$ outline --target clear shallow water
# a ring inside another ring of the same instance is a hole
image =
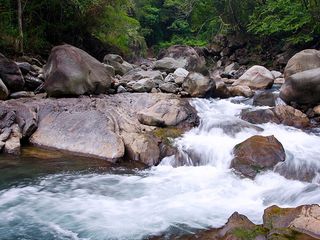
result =
[[[142,239],[152,235],[169,232],[190,232],[207,227],[221,227],[235,210],[246,215],[254,222],[261,223],[263,211],[266,207],[275,204],[282,206],[295,206],[311,203],[320,203],[320,188],[317,177],[310,183],[287,179],[272,171],[259,174],[255,180],[238,178],[229,168],[232,157],[231,151],[236,144],[255,134],[268,135],[275,135],[284,146],[288,158],[283,169],[298,172],[305,168],[320,171],[320,138],[314,134],[308,134],[298,129],[272,124],[258,125],[265,130],[259,133],[256,129],[238,128],[242,123],[237,116],[241,110],[251,107],[244,104],[235,104],[228,100],[196,100],[192,103],[197,109],[201,118],[201,125],[187,133],[175,143],[180,149],[197,157],[197,167],[189,166],[175,168],[170,165],[176,160],[172,158],[165,159],[162,164],[149,170],[119,171],[110,170],[109,166],[100,169],[99,162],[91,166],[92,171],[83,171],[87,166],[70,167],[73,171],[57,167],[56,171],[50,172],[42,170],[30,176],[24,175],[24,181],[5,178],[10,184],[0,184],[0,239]],[[15,170],[17,167],[12,166],[4,169],[1,173]]]

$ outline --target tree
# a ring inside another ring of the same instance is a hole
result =
[[[19,31],[18,44],[18,48],[19,52],[23,54],[24,50],[24,46],[23,41],[24,41],[23,36],[23,32],[22,15],[22,7],[21,0],[17,0],[17,9],[18,15],[17,13],[18,19],[18,27]]]

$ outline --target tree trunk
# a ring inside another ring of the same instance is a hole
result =
[[[19,30],[18,47],[18,51],[23,54],[24,50],[23,41],[24,40],[23,37],[23,32],[22,15],[22,7],[21,0],[17,0],[18,10],[18,26]]]

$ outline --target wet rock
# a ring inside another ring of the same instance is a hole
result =
[[[265,92],[258,93],[254,95],[253,100],[253,105],[256,106],[265,106],[274,107],[276,103],[276,96],[273,92],[267,91],[263,91]]]
[[[5,100],[7,99],[9,95],[9,91],[1,79],[0,77],[0,100]]]
[[[199,73],[189,73],[189,74],[184,81],[182,85],[183,90],[187,92],[193,97],[208,97],[212,96],[216,88],[214,80],[210,78],[206,77]]]
[[[242,119],[249,122],[253,124],[261,124],[271,122],[275,123],[280,124],[280,121],[274,112],[270,109],[260,109],[262,110],[250,111],[242,111],[241,115],[241,119]]]
[[[19,91],[23,89],[25,82],[21,72],[17,64],[13,61],[8,59],[3,55],[0,52],[0,77],[8,89],[13,92],[15,91]]]
[[[266,209],[263,216],[264,227],[273,231],[277,230],[288,229],[293,230],[297,232],[305,234],[316,239],[320,238],[320,205],[305,205],[295,208],[280,208],[276,206],[272,206]],[[300,238],[303,239],[313,239],[311,238]]]
[[[228,87],[229,93],[230,91],[231,96],[241,96],[250,98],[251,97],[255,94],[254,93],[248,86],[236,85],[237,86],[232,86]]]
[[[313,49],[306,49],[294,55],[288,62],[285,68],[284,73],[284,78],[287,79],[291,76],[297,73],[302,72],[313,69],[320,68],[320,51]]]
[[[314,69],[308,70],[296,73],[286,78],[285,82],[282,86],[280,90],[280,98],[288,104],[290,104],[293,102],[298,104],[317,105],[320,101],[320,68],[316,68]]]
[[[256,135],[235,146],[233,150],[234,156],[235,156],[231,163],[231,167],[246,177],[253,178],[260,172],[265,170],[272,169],[277,163],[285,161],[286,156],[284,149],[281,143],[273,136],[269,136],[265,137]]]
[[[206,123],[203,127],[205,127],[206,131],[210,131],[213,128],[217,128],[222,129],[224,133],[229,135],[234,136],[239,133],[243,131],[244,129],[248,130],[252,130],[258,132],[264,131],[263,130],[263,129],[259,127],[249,123],[240,119],[231,119],[225,118],[223,122],[219,121],[210,121],[210,123]]]
[[[250,87],[252,89],[266,89],[271,88],[274,82],[274,78],[272,74],[269,70],[264,67],[260,66],[253,66],[244,73],[239,79],[239,80],[234,83],[233,86],[241,85]]]
[[[176,69],[180,68],[184,68],[186,65],[186,60],[177,60],[173,58],[169,57],[165,57],[161,59],[156,61],[154,65],[154,69],[157,70],[163,71],[167,73],[171,73],[175,71]]]
[[[71,95],[94,94],[105,93],[110,88],[113,78],[107,70],[104,65],[84,51],[70,45],[62,45],[53,48],[50,55],[47,63],[44,68],[45,84],[45,88],[49,96],[59,97],[65,95]]]
[[[163,51],[159,53],[158,59],[163,59],[161,58],[167,57],[172,58],[176,60],[184,63],[184,66],[180,66],[183,68],[189,71],[199,72],[203,72],[205,69],[206,62],[204,57],[199,55],[195,49],[189,46],[175,45],[174,45]]]
[[[282,124],[299,128],[309,127],[310,122],[306,114],[302,113],[301,111],[290,106],[282,105],[278,105],[280,106],[276,106],[273,110],[276,115]]]

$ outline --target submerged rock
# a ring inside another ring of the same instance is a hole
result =
[[[277,163],[285,161],[285,157],[286,157],[284,149],[281,143],[273,136],[266,136],[268,137],[260,136],[254,136],[235,146],[233,150],[234,156],[235,156],[231,163],[231,167],[246,177],[253,178],[260,172],[264,170],[272,169]]]

